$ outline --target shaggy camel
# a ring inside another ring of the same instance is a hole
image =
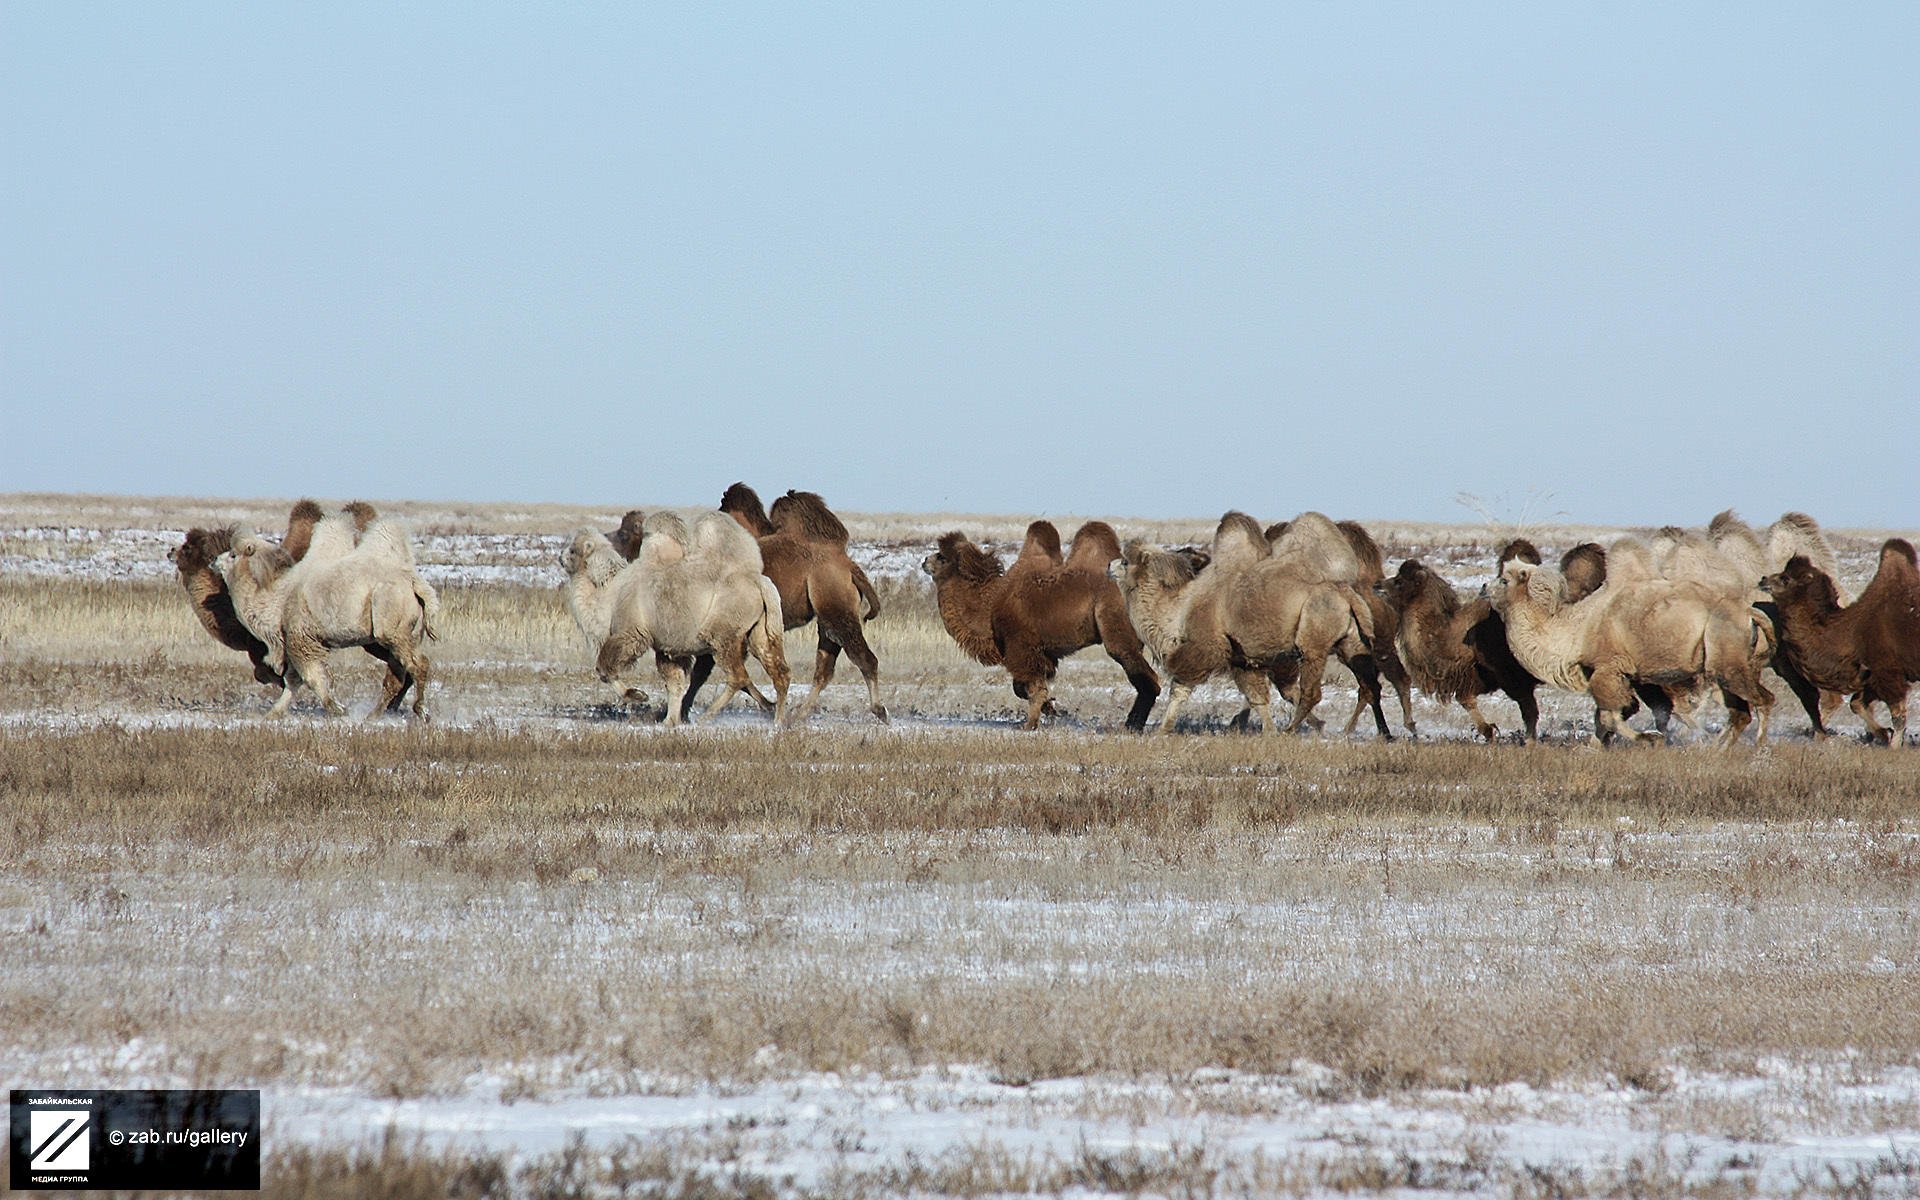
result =
[[[1371,607],[1350,584],[1321,577],[1324,572],[1298,555],[1276,558],[1257,524],[1241,512],[1228,512],[1217,527],[1207,568],[1195,574],[1187,557],[1131,542],[1115,570],[1130,616],[1169,675],[1170,695],[1158,729],[1170,732],[1193,687],[1222,672],[1228,672],[1267,732],[1277,733],[1267,683],[1294,689],[1294,715],[1288,730],[1298,732],[1311,721],[1328,655],[1337,654],[1351,665],[1368,655],[1372,636]]]
[[[208,633],[224,646],[245,653],[251,662],[254,678],[262,684],[281,685],[282,673],[266,663],[271,649],[248,629],[237,614],[226,581],[212,566],[218,557],[232,549],[237,527],[230,525],[214,529],[194,528],[188,531],[182,544],[168,554],[190,599],[194,613]]]
[[[223,557],[224,573],[237,612],[252,632],[275,649],[283,674],[282,693],[269,715],[280,716],[288,710],[297,681],[307,683],[331,715],[344,711],[332,696],[326,661],[329,650],[360,645],[388,665],[388,678],[372,714],[396,708],[408,687],[414,689],[413,714],[425,719],[424,694],[431,664],[419,647],[423,639],[436,638],[437,595],[408,566],[394,560],[384,538],[369,543],[366,554],[354,551],[317,565],[313,556],[327,534],[328,520],[315,526],[314,548],[296,565],[283,548],[252,535],[238,537],[231,552]]]
[[[757,539],[764,573],[779,590],[786,629],[794,629],[815,621],[818,637],[812,688],[793,719],[803,721],[816,709],[834,675],[842,650],[860,671],[869,691],[869,712],[884,724],[889,718],[879,695],[877,657],[864,636],[863,623],[878,617],[881,602],[870,580],[846,552],[850,534],[818,494],[791,490],[776,500],[769,518],[755,491],[738,481],[724,492],[719,508]]]
[[[562,586],[569,612],[596,662],[610,628],[614,596],[623,579],[636,570],[615,543],[631,546],[637,554],[642,538],[645,516],[634,509],[622,523],[622,528],[609,535],[587,526],[576,530],[558,563],[568,578]],[[680,703],[679,718],[688,721],[699,688],[711,674],[714,656],[703,653],[694,658],[689,678],[689,686]],[[647,697],[640,689],[617,683],[622,703],[644,705]],[[773,703],[749,683],[747,693],[766,711],[772,712]]]
[[[1901,538],[1884,542],[1875,576],[1854,603],[1843,604],[1836,583],[1804,556],[1793,555],[1781,570],[1762,581],[1776,604],[1782,633],[1781,653],[1803,676],[1824,689],[1852,694],[1851,707],[1864,721],[1869,739],[1892,745],[1905,745],[1908,688],[1920,679],[1920,574],[1913,545]],[[1892,728],[1879,726],[1871,708],[1876,701],[1887,705]]]
[[[1396,646],[1398,616],[1374,590],[1385,578],[1384,557],[1375,539],[1360,523],[1348,520],[1336,523],[1318,512],[1305,512],[1290,521],[1269,525],[1263,534],[1275,557],[1306,576],[1350,584],[1370,607],[1372,622],[1369,651],[1348,664],[1356,679],[1356,703],[1343,730],[1351,735],[1363,710],[1372,712],[1380,738],[1392,740],[1382,706],[1381,677],[1395,688],[1408,736],[1418,736],[1412,712],[1410,678]],[[1292,696],[1293,686],[1287,678],[1288,664],[1283,664],[1276,678],[1285,694]]]
[[[214,565],[219,556],[231,550],[238,531],[234,524],[212,529],[189,529],[181,546],[169,552],[196,615],[209,634],[222,644],[248,654],[256,681],[277,686],[284,683],[282,671],[268,659],[277,659],[272,648],[247,628],[236,612],[224,578]],[[294,563],[305,557],[316,527],[326,514],[312,499],[302,499],[292,506],[281,548]]]
[[[608,631],[598,654],[598,672],[602,681],[614,684],[641,654],[651,651],[668,692],[666,724],[678,726],[689,689],[689,670],[696,655],[712,654],[726,676],[726,687],[704,714],[713,717],[741,690],[752,691],[745,664],[749,654],[760,662],[775,687],[773,715],[776,728],[784,726],[789,674],[781,638],[784,626],[778,589],[761,572],[761,558],[755,539],[725,513],[702,513],[690,533],[678,515],[660,512],[646,518],[640,555],[613,589]]]
[[[1537,680],[1516,661],[1507,642],[1504,622],[1485,598],[1463,604],[1454,588],[1416,558],[1403,561],[1394,577],[1375,587],[1396,615],[1400,656],[1418,686],[1431,694],[1458,702],[1469,713],[1480,736],[1491,743],[1498,729],[1480,713],[1476,698],[1495,691],[1504,692],[1519,706],[1527,742],[1538,740]]]
[[[1566,603],[1564,580],[1557,571],[1516,561],[1507,563],[1492,588],[1492,604],[1506,621],[1510,646],[1519,662],[1546,684],[1592,695],[1596,705],[1595,737],[1602,745],[1616,737],[1638,740],[1647,736],[1625,724],[1636,681],[1671,685],[1706,680],[1719,686],[1731,716],[1724,744],[1732,747],[1758,708],[1757,744],[1764,744],[1772,697],[1760,680],[1760,671],[1774,650],[1771,625],[1760,613],[1703,585],[1657,580],[1626,582],[1613,579],[1578,604]]]
[[[1118,537],[1107,523],[1091,520],[1076,532],[1069,555],[1059,567],[1008,574],[999,561],[956,531],[943,535],[923,566],[933,580],[942,621],[960,648],[985,666],[1003,665],[1010,673],[1016,695],[1028,703],[1024,729],[1036,729],[1049,701],[1049,687],[1060,659],[1094,644],[1101,645],[1126,673],[1136,695],[1125,722],[1128,730],[1141,730],[1160,690],[1159,678],[1149,665],[1116,584],[1106,576],[1107,564],[1119,556]]]

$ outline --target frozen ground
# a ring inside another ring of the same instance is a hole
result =
[[[1536,851],[1497,844],[1472,829],[1432,852],[1495,887],[1439,896],[1411,891],[1354,905],[1339,895],[1194,895],[1170,884],[1092,895],[1066,871],[1045,885],[865,884],[803,876],[757,896],[722,886],[665,897],[610,883],[563,905],[517,881],[441,896],[431,884],[368,894],[317,883],[266,897],[244,873],[42,879],[0,870],[0,942],[21,946],[37,920],[87,930],[79,949],[98,961],[52,960],[46,993],[95,996],[136,975],[127,962],[163,962],[148,984],[186,987],[211,1015],[245,989],[200,954],[211,929],[265,929],[305,967],[350,959],[403,984],[421,961],[472,963],[438,979],[452,1005],[483,997],[492,954],[517,954],[559,990],[586,974],[671,984],[677,972],[744,978],[774,992],[829,962],[831,971],[882,988],[944,977],[976,984],[1138,979],[1204,993],[1299,976],[1432,986],[1575,976],[1583,962],[1635,961],[1654,980],[1673,970],[1764,962],[1920,981],[1920,916],[1907,896],[1863,895],[1774,927],[1765,901],[1732,902],[1710,890],[1640,906],[1551,893]],[[597,1153],[665,1142],[694,1167],[832,1195],[846,1178],[905,1177],[907,1166],[988,1161],[1105,1163],[1113,1182],[1084,1190],[1126,1193],[1129,1168],[1161,1162],[1207,1162],[1257,1178],[1259,1162],[1328,1170],[1374,1163],[1387,1190],[1507,1193],[1539,1171],[1591,1179],[1648,1168],[1775,1193],[1920,1194],[1920,1060],[1865,1066],[1845,1050],[1756,1060],[1749,1069],[1699,1070],[1668,1063],[1648,1078],[1358,1093],[1328,1065],[1303,1059],[1273,1074],[1230,1071],[1012,1079],[980,1062],[844,1075],[810,1070],[769,1044],[757,1079],[728,1085],[656,1072],[585,1070],[562,1058],[496,1062],[410,1099],[387,1099],[350,1048],[289,1040],[286,1073],[264,1083],[271,1144],[361,1145],[393,1134],[421,1145],[547,1156],[577,1142]],[[590,677],[583,651],[577,661],[496,663],[532,677],[492,686],[486,659],[449,662],[458,680],[433,698],[442,725],[553,733],[624,719]],[[1684,832],[1625,829],[1598,840],[1581,871],[1614,872],[1622,852],[1706,877],[1778,853],[1813,862],[1837,861],[1864,838],[1916,839],[1920,832],[1827,826],[1784,831],[1732,825]],[[159,517],[149,527],[106,529],[15,523],[0,512],[0,576],[166,582],[179,533]],[[894,726],[872,725],[844,666],[819,728],[927,743],[1014,719],[1014,703],[997,671],[893,683]],[[196,1082],[179,1046],[137,1037],[110,1049],[44,1045],[16,1031],[0,1067],[17,1085],[156,1086]],[[422,572],[439,584],[556,586],[564,532],[453,532],[420,536]],[[256,723],[269,698],[248,691],[237,705],[192,700],[32,709],[0,696],[0,734],[120,726],[228,729]],[[1125,707],[1111,664],[1094,652],[1063,664],[1061,736],[1098,738]],[[926,545],[897,539],[855,542],[854,557],[877,579],[916,578]],[[1481,546],[1406,544],[1466,587],[1488,577]],[[765,719],[742,705],[708,728],[669,734],[648,720],[630,724],[635,738],[757,736]],[[174,942],[125,941],[124,915],[102,909],[101,888],[164,920]],[[351,991],[276,978],[287,959],[235,978],[274,978],[282,1002],[352,1003]],[[1543,694],[1543,729],[1562,738],[1584,731],[1590,710],[1570,697]],[[1273,844],[1273,866],[1383,853],[1362,837],[1333,854]],[[1460,712],[1418,697],[1415,715],[1429,734],[1467,737]],[[1214,729],[1238,704],[1227,685],[1198,691],[1193,712]],[[1843,543],[1842,566],[1856,588],[1872,570],[1871,544]],[[1351,689],[1331,687],[1319,713],[1337,730],[1353,703]],[[797,677],[806,679],[812,637],[789,637]],[[720,944],[658,948],[709,924]],[[1009,845],[998,858],[1055,855],[1061,844]],[[365,709],[372,667],[355,660],[351,691]],[[1779,712],[1790,737],[1804,729],[1786,696]],[[1494,698],[1487,712],[1511,730],[1513,706]]]
[[[278,1094],[267,1105],[268,1134],[290,1141],[356,1140],[372,1144],[391,1134],[424,1146],[553,1155],[572,1143],[603,1153],[628,1143],[672,1139],[688,1162],[709,1173],[757,1175],[795,1189],[830,1191],[837,1178],[900,1172],[901,1164],[964,1160],[986,1148],[1011,1158],[1068,1163],[1094,1156],[1116,1165],[1190,1160],[1256,1177],[1263,1159],[1306,1177],[1367,1162],[1412,1191],[1498,1192],[1536,1172],[1586,1180],[1657,1163],[1691,1181],[1726,1180],[1767,1193],[1833,1190],[1882,1173],[1883,1195],[1910,1194],[1920,1179],[1920,1123],[1865,1133],[1785,1132],[1771,1115],[1815,1106],[1830,1112],[1913,1112],[1920,1101],[1920,1071],[1900,1071],[1872,1084],[1849,1078],[1844,1067],[1811,1070],[1770,1062],[1757,1079],[1679,1076],[1658,1096],[1614,1083],[1578,1090],[1505,1087],[1376,1099],[1329,1097],[1325,1069],[1303,1061],[1284,1077],[1211,1071],[1176,1080],[1081,1078],[1009,1086],[974,1068],[952,1068],[901,1079],[809,1075],[746,1088],[510,1102],[498,1098],[499,1081],[477,1078],[468,1096],[449,1100],[386,1101],[320,1092]],[[1704,1124],[1691,1115],[1700,1108],[1731,1115]]]

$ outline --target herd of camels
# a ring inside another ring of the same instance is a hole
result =
[[[1840,587],[1834,554],[1813,518],[1790,512],[1762,532],[1724,511],[1702,531],[1668,527],[1652,538],[1577,545],[1552,566],[1523,538],[1500,550],[1495,581],[1470,600],[1416,558],[1388,576],[1381,548],[1361,525],[1309,512],[1266,528],[1237,510],[1222,516],[1210,544],[1169,549],[1121,539],[1107,522],[1087,521],[1066,545],[1050,521],[1034,521],[1010,564],[955,531],[942,536],[925,562],[942,623],[967,656],[1007,671],[1030,730],[1055,711],[1049,688],[1062,658],[1097,644],[1120,666],[1135,693],[1124,726],[1142,731],[1167,679],[1169,695],[1157,729],[1169,732],[1195,686],[1227,675],[1246,701],[1233,726],[1278,732],[1273,694],[1291,702],[1290,732],[1313,727],[1328,658],[1347,665],[1359,688],[1347,731],[1370,709],[1380,737],[1390,737],[1382,682],[1394,689],[1405,731],[1415,734],[1410,687],[1462,705],[1482,739],[1498,736],[1477,698],[1498,690],[1519,705],[1527,741],[1538,739],[1537,688],[1543,685],[1591,696],[1597,743],[1666,737],[1673,719],[1697,728],[1696,709],[1716,692],[1729,713],[1722,744],[1733,746],[1757,716],[1755,744],[1764,744],[1773,697],[1763,672],[1787,684],[1821,738],[1837,705],[1848,699],[1872,741],[1904,745],[1908,687],[1920,679],[1920,569],[1909,541],[1886,540],[1871,584],[1856,598]],[[716,663],[725,677],[709,716],[746,691],[783,727],[813,712],[844,651],[863,675],[872,716],[886,723],[877,659],[862,629],[881,612],[876,588],[848,554],[849,531],[815,492],[789,491],[766,510],[752,489],[738,482],[691,524],[673,512],[629,513],[616,531],[576,530],[562,556],[568,610],[595,652],[599,679],[617,686],[650,653],[667,692],[666,724],[681,724]],[[235,527],[193,529],[170,555],[201,623],[218,641],[249,656],[256,679],[281,689],[272,715],[285,714],[300,683],[337,715],[326,666],[330,650],[362,646],[387,668],[377,714],[399,710],[409,690],[420,718],[430,667],[422,645],[438,635],[439,596],[418,573],[405,531],[360,501],[331,514],[302,499],[279,542]],[[792,715],[782,633],[811,623],[818,633],[813,689]],[[765,698],[747,675],[747,658],[759,661],[775,693]],[[1653,717],[1653,733],[1626,723],[1643,706]]]

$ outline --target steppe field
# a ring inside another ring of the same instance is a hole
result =
[[[859,676],[845,661],[818,717],[782,733],[746,701],[695,728],[663,729],[655,680],[646,706],[616,704],[561,601],[558,554],[575,526],[614,527],[622,510],[374,501],[411,526],[421,569],[445,601],[427,724],[366,715],[380,668],[357,650],[332,660],[352,719],[326,719],[306,697],[279,722],[244,661],[199,628],[166,555],[188,527],[237,521],[278,534],[290,502],[0,495],[0,1072],[9,1087],[259,1087],[266,1107],[266,1195],[772,1197],[1425,1194],[1524,1196],[1920,1195],[1920,750],[1861,746],[1850,713],[1820,745],[1782,687],[1769,747],[1709,748],[1725,714],[1668,748],[1592,749],[1590,704],[1543,689],[1542,745],[1478,745],[1462,712],[1416,694],[1420,741],[1341,735],[1354,690],[1336,671],[1320,708],[1329,730],[1297,739],[1228,732],[1238,698],[1225,684],[1197,691],[1184,732],[1139,738],[1119,730],[1131,689],[1097,648],[1062,664],[1056,721],[1026,734],[1004,673],[964,658],[941,627],[921,561],[938,533],[956,527],[1009,555],[1030,516],[843,514],[884,605],[870,627],[892,724],[868,717]],[[1368,520],[1390,563],[1417,554],[1462,588],[1484,584],[1503,540],[1524,532],[1549,553],[1620,531],[1572,525],[1424,525]],[[1884,530],[1828,530],[1851,588],[1864,585]],[[1124,536],[1203,542],[1214,518],[1112,522]],[[787,634],[798,700],[812,675],[813,631]],[[1509,733],[1518,712],[1497,695],[1482,709]]]

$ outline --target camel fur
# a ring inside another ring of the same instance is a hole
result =
[[[1087,647],[1100,644],[1124,670],[1136,696],[1125,721],[1128,730],[1141,730],[1160,690],[1159,678],[1148,662],[1117,585],[1107,575],[1107,565],[1120,555],[1118,536],[1106,522],[1089,521],[1077,531],[1065,560],[1053,569],[1024,571],[1010,576],[999,561],[957,531],[943,535],[923,565],[935,584],[937,603],[944,624],[962,650],[983,664],[1005,666],[1013,680],[1014,692],[1028,704],[1023,729],[1036,729],[1050,702],[1049,689],[1060,659]]]
[[[1171,692],[1158,729],[1170,732],[1193,687],[1222,672],[1229,673],[1267,732],[1277,732],[1268,684],[1294,688],[1294,714],[1288,730],[1298,733],[1312,718],[1327,657],[1336,653],[1349,663],[1367,654],[1372,636],[1371,607],[1348,582],[1323,578],[1319,561],[1304,556],[1274,557],[1260,527],[1243,513],[1229,511],[1218,524],[1208,567],[1196,574],[1184,556],[1132,542],[1115,570],[1130,615],[1168,674]]]
[[[661,512],[646,518],[639,557],[623,572],[613,592],[608,632],[597,657],[601,680],[615,683],[642,653],[652,652],[668,694],[666,724],[678,725],[689,688],[689,671],[697,655],[711,654],[726,676],[726,686],[704,715],[715,716],[739,691],[752,690],[745,663],[749,655],[760,662],[775,688],[773,715],[776,729],[784,725],[789,675],[781,637],[784,627],[779,591],[761,572],[761,554],[754,537],[726,513],[702,513],[691,532],[677,514]]]
[[[814,621],[818,635],[812,688],[793,719],[797,722],[809,718],[821,701],[843,651],[859,670],[868,689],[870,713],[883,724],[888,722],[887,711],[879,694],[879,660],[865,637],[863,625],[880,615],[880,600],[872,582],[847,553],[848,531],[817,493],[792,491],[775,500],[771,517],[763,511],[758,495],[743,482],[735,482],[722,496],[720,508],[757,540],[762,570],[779,591],[786,629],[795,629]]]
[[[1603,744],[1618,736],[1636,741],[1645,736],[1624,723],[1636,682],[1676,685],[1705,680],[1720,686],[1731,719],[1723,745],[1732,746],[1758,709],[1757,744],[1764,744],[1772,697],[1760,680],[1760,671],[1775,649],[1770,622],[1746,605],[1700,583],[1651,580],[1623,582],[1611,576],[1599,590],[1578,603],[1567,604],[1560,572],[1517,561],[1506,564],[1492,588],[1492,604],[1506,622],[1510,646],[1519,662],[1544,683],[1593,696],[1596,707],[1595,738]]]
[[[1875,576],[1855,601],[1844,604],[1837,584],[1802,555],[1792,555],[1782,569],[1762,581],[1779,611],[1782,656],[1820,688],[1852,694],[1851,707],[1864,721],[1869,739],[1900,746],[1906,743],[1907,699],[1911,684],[1920,681],[1920,574],[1912,543],[1896,538],[1883,543]],[[1888,706],[1891,727],[1880,726],[1871,708],[1876,701]]]
[[[1479,736],[1491,743],[1498,729],[1478,710],[1477,697],[1496,691],[1504,692],[1519,706],[1528,742],[1538,740],[1537,680],[1519,664],[1506,643],[1505,624],[1485,598],[1463,604],[1455,588],[1416,558],[1403,561],[1394,577],[1376,586],[1376,590],[1395,615],[1400,658],[1421,690],[1460,704],[1472,719]]]
[[[367,551],[332,556],[330,517],[315,526],[313,544],[297,565],[283,548],[251,535],[237,538],[231,553],[223,557],[224,575],[242,621],[277,653],[283,666],[283,690],[270,715],[285,714],[297,683],[309,685],[330,715],[344,711],[332,695],[326,661],[329,650],[361,645],[387,665],[389,675],[373,714],[396,708],[409,687],[414,691],[413,714],[425,719],[424,693],[431,669],[420,643],[438,636],[434,621],[438,607],[437,595],[408,565],[394,560],[391,545],[383,537],[368,544]]]

